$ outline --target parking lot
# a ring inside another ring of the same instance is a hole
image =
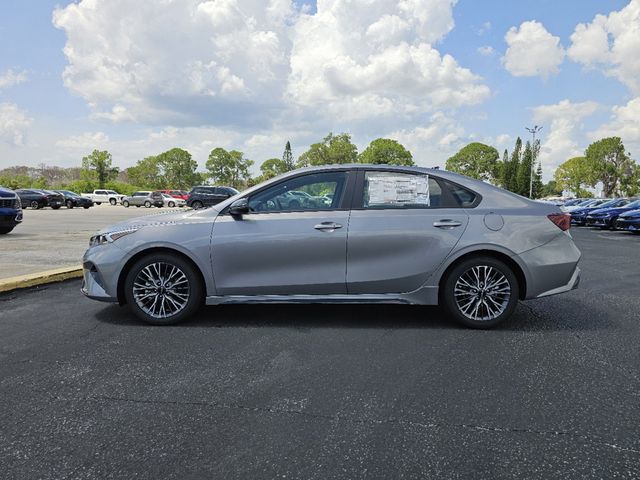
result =
[[[47,208],[40,210],[24,209],[24,222],[9,234],[2,236],[0,254],[0,279],[37,272],[52,268],[80,265],[84,252],[88,246],[89,237],[98,230],[108,225],[134,217],[172,211],[168,208],[128,208],[104,204],[99,206],[95,205],[89,209],[75,208],[70,210],[65,207],[58,210]]]
[[[600,232],[582,228],[571,230],[583,255],[581,288],[564,295],[521,303],[510,323],[494,331],[472,331],[450,323],[436,308],[389,306],[243,305],[205,308],[193,321],[174,327],[159,328],[141,325],[124,308],[87,301],[79,294],[80,282],[74,281],[0,296],[0,470],[4,479],[121,478],[474,478],[640,478],[640,266],[638,248],[640,237],[618,232]],[[28,219],[16,234],[27,234]]]

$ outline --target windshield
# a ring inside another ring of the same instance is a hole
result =
[[[625,205],[625,207],[634,208],[640,208],[640,199],[639,199]]]
[[[610,200],[605,202],[600,205],[601,208],[613,207],[621,205],[625,204],[624,203],[624,201],[619,199],[613,199],[615,200]]]

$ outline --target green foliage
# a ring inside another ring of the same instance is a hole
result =
[[[597,182],[597,178],[590,162],[584,157],[574,157],[561,164],[555,171],[554,177],[558,187],[562,190],[567,190],[571,192],[577,197],[585,197],[588,192],[584,189],[587,187],[593,187]]]
[[[358,157],[359,163],[372,164],[386,164],[406,166],[411,166],[415,165],[412,158],[412,155],[405,147],[395,140],[382,138],[379,138],[372,141],[369,145]]]
[[[533,182],[532,187],[532,191],[533,193],[532,198],[540,198],[543,196],[544,186],[542,179],[542,167],[541,162],[537,162],[537,166],[534,172]]]
[[[546,197],[561,196],[563,192],[562,188],[558,186],[557,182],[555,180],[551,180],[542,186],[541,193],[540,197]]]
[[[500,169],[498,165],[499,153],[495,148],[478,142],[474,142],[465,146],[446,161],[446,169],[455,172],[474,178],[487,181],[496,181]]]
[[[344,133],[337,135],[330,133],[319,143],[312,144],[309,149],[299,157],[297,165],[299,167],[338,164],[356,163],[357,159],[357,147],[351,141],[351,135]]]
[[[125,172],[130,183],[151,189],[160,189],[165,188],[166,184],[165,177],[161,174],[161,170],[157,156],[151,156],[137,162],[136,166],[127,168]]]
[[[200,183],[201,177],[196,171],[198,166],[196,162],[188,151],[178,148],[174,148],[156,156],[157,161],[163,181],[156,183],[167,188],[173,188],[187,190],[196,184]]]
[[[245,158],[242,152],[234,150],[228,151],[223,148],[219,147],[211,151],[206,163],[206,167],[213,181],[220,185],[231,186],[237,189],[243,189],[247,184],[250,179],[249,169],[253,165],[253,161]]]
[[[290,143],[291,142],[287,141],[284,152],[283,151],[282,161],[286,170],[283,171],[290,171],[294,169],[295,169],[295,163],[294,161]]]
[[[267,160],[261,164],[260,169],[262,173],[261,177],[262,181],[267,180],[281,174],[285,173],[290,170],[287,165],[283,159],[276,158],[272,158]]]
[[[517,177],[522,155],[522,141],[519,136],[517,139],[509,161],[505,163],[503,167],[502,184],[503,188],[513,192],[518,192],[518,181]]]
[[[530,143],[526,142],[523,154],[519,163],[516,178],[516,188],[515,192],[521,195],[528,197],[530,192],[530,185],[533,157],[533,150]]]
[[[620,137],[610,137],[591,143],[585,152],[585,157],[588,165],[595,178],[603,183],[603,192],[605,197],[624,194],[629,187],[624,179],[625,178],[633,175],[635,163],[626,152],[624,146]]]
[[[96,181],[98,185],[98,188],[104,188],[106,183],[116,178],[120,169],[113,167],[111,154],[107,151],[94,150],[91,154],[82,158],[82,164],[81,179],[88,181]]]

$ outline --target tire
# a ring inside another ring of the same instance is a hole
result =
[[[168,207],[171,208],[175,208],[175,203],[171,201],[169,202],[168,203]]]
[[[7,234],[11,232],[14,228],[13,226],[9,227],[0,227],[0,234]]]
[[[196,210],[203,208],[203,203],[200,201],[194,201],[191,206],[192,206],[193,209]]]
[[[53,210],[57,210],[61,208],[61,206],[53,206],[51,207]]]
[[[145,201],[144,204],[145,208],[151,208],[152,205],[150,201]]]
[[[92,206],[88,205],[83,206],[84,209],[88,209]]]
[[[135,263],[126,276],[124,288],[125,298],[129,307],[136,316],[146,323],[154,325],[172,325],[184,320],[196,313],[204,302],[204,287],[199,273],[191,263],[180,256],[166,253],[156,253],[144,257]],[[179,269],[187,283],[181,283],[179,289],[172,289],[173,293],[167,293],[167,289],[163,290],[151,281],[170,278],[170,274],[182,280],[182,276],[173,269]],[[176,302],[181,308],[174,313],[163,317],[161,308],[174,309]],[[152,301],[161,301],[165,303],[153,305]]]
[[[117,204],[117,200],[113,198],[109,199],[109,201],[110,205],[115,206]]]
[[[489,257],[478,257],[462,261],[451,270],[441,284],[440,295],[440,304],[449,315],[467,327],[479,329],[487,329],[497,326],[511,316],[517,304],[519,296],[519,286],[517,278],[513,271],[502,261]],[[486,286],[486,279],[486,274],[490,282],[499,282],[493,292],[484,290]]]
[[[122,204],[125,208],[129,208],[130,205],[128,201],[127,202],[126,200],[122,202]]]
[[[73,209],[74,207],[73,202],[71,200],[67,200],[65,203],[67,208],[69,209]]]
[[[95,202],[96,205],[101,205],[102,202]]]
[[[30,202],[30,206],[31,208],[36,210],[41,208],[41,204],[34,200]]]
[[[136,208],[140,208],[140,205],[136,205]]]

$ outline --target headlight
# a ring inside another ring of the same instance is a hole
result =
[[[90,247],[101,245],[108,243],[112,243],[121,238],[125,236],[136,232],[138,229],[130,229],[128,230],[124,230],[95,235],[91,237],[89,243]]]

